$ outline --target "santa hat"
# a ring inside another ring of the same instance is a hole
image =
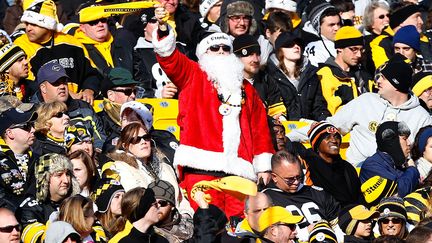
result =
[[[273,8],[278,9],[285,10],[291,12],[296,12],[297,8],[297,4],[295,1],[289,0],[266,0],[265,3],[265,9],[268,10]]]
[[[47,29],[52,30],[59,32],[63,29],[63,25],[59,23],[57,15],[57,9],[55,3],[51,0],[36,0],[30,4],[28,8],[25,9],[21,18],[21,22],[25,22],[33,24]],[[22,5],[25,6],[27,5]]]
[[[17,60],[21,57],[25,55],[24,51],[18,46],[13,44],[9,44],[2,46],[0,49],[0,73],[2,73],[10,68],[15,62]]]
[[[217,2],[222,1],[220,0],[202,0],[199,6],[199,11],[201,15],[201,16],[205,18],[210,10]]]
[[[196,51],[196,56],[197,56],[199,60],[203,55],[209,48],[210,46],[217,45],[225,45],[229,46],[232,51],[232,43],[231,39],[228,35],[224,33],[220,33],[216,32],[209,35],[202,39],[197,46]]]

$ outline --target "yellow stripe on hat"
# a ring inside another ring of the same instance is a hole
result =
[[[132,2],[117,4],[107,5],[93,6],[87,7],[79,11],[79,19],[80,23],[84,23],[99,19],[106,18],[116,15],[131,13],[142,9],[155,7],[153,6],[160,3],[159,2],[149,1],[140,1],[138,2]]]

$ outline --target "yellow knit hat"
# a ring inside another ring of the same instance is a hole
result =
[[[344,26],[338,30],[335,36],[335,48],[346,48],[346,47],[359,45],[363,46],[364,44],[363,36],[359,30],[352,26]]]

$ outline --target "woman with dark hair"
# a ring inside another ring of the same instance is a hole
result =
[[[72,225],[72,226],[80,235],[83,243],[87,242],[102,243],[107,241],[104,230],[99,226],[95,225],[95,218],[93,208],[93,203],[90,199],[85,197],[81,195],[75,195],[65,199],[62,203],[60,207],[58,219],[60,221],[64,221]]]
[[[73,173],[79,184],[81,191],[81,195],[88,197],[99,176],[96,165],[93,160],[88,153],[83,150],[77,150],[68,155],[68,156],[71,161],[73,165]]]
[[[379,204],[377,209],[380,213],[378,220],[378,227],[380,235],[392,235],[396,236],[401,239],[405,239],[408,234],[407,223],[407,212],[404,203],[403,199],[398,197],[389,197],[381,200],[380,204]]]
[[[193,211],[188,202],[183,198],[183,194],[180,193],[176,175],[172,167],[166,161],[164,154],[159,151],[159,149],[151,146],[152,138],[147,128],[140,123],[131,123],[123,128],[119,139],[117,143],[117,150],[106,155],[113,161],[105,164],[102,170],[108,168],[119,173],[120,177],[120,181],[125,190],[127,191],[136,187],[146,187],[152,182],[158,179],[167,181],[173,185],[175,189],[176,207],[180,209],[181,213],[187,213],[192,216]]]
[[[275,42],[275,55],[270,56],[267,66],[267,73],[272,74],[267,77],[274,80],[278,86],[286,107],[288,120],[299,120],[302,118],[320,121],[331,115],[327,108],[327,103],[323,97],[319,80],[316,74],[317,69],[311,65],[306,65],[303,67],[304,62],[302,52],[301,40],[289,32],[282,32],[277,38]]]

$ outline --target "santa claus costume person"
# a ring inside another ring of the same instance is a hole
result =
[[[180,127],[180,145],[175,152],[174,165],[179,169],[181,180],[181,186],[187,190],[188,194],[195,183],[204,180],[211,180],[230,175],[237,175],[251,180],[269,182],[271,175],[271,157],[274,152],[273,148],[264,105],[255,89],[248,81],[244,79],[242,74],[243,66],[241,62],[232,52],[232,42],[228,35],[221,33],[213,33],[205,37],[197,46],[196,53],[199,63],[192,61],[176,49],[174,32],[163,20],[167,14],[166,10],[160,7],[155,10],[155,15],[159,22],[159,28],[153,32],[153,42],[158,62],[171,81],[179,88],[179,112],[177,121]],[[243,203],[231,196],[214,190],[209,192],[212,198],[212,203],[225,211],[228,217],[233,216],[239,216],[243,214]],[[192,202],[192,206],[196,209],[197,205]]]

